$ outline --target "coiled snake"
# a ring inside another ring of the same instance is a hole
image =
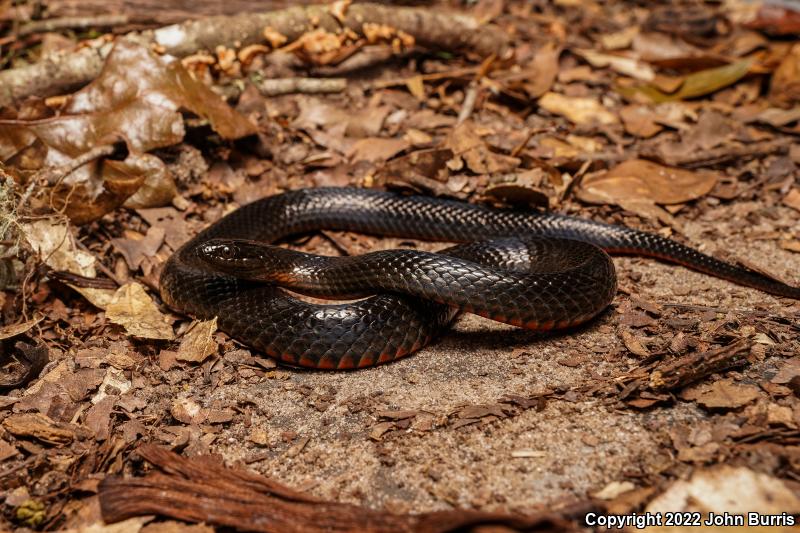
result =
[[[319,369],[353,369],[391,361],[422,348],[446,327],[460,310],[526,328],[541,330],[571,327],[593,318],[611,302],[616,292],[616,275],[608,252],[651,256],[781,296],[800,299],[800,288],[789,286],[764,275],[720,261],[670,239],[640,231],[559,214],[497,209],[455,201],[353,188],[322,188],[293,191],[265,198],[234,211],[187,242],[166,262],[160,281],[161,296],[168,305],[201,318],[218,317],[219,329],[285,363]],[[462,243],[436,254],[412,250],[380,251],[356,257],[321,257],[270,245],[284,238],[321,229],[346,230],[370,234]],[[300,293],[344,299],[367,297],[357,302],[321,305],[298,300],[279,287]]]

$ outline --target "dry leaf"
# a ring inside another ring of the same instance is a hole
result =
[[[748,73],[752,63],[752,59],[745,59],[722,66],[699,71],[685,77],[679,89],[672,93],[665,93],[654,85],[649,85],[630,87],[617,87],[617,91],[627,98],[634,98],[638,93],[656,103],[695,98],[709,94],[734,84]]]
[[[349,149],[347,155],[355,162],[359,161],[382,162],[387,160],[410,147],[409,141],[404,138],[395,138],[391,139],[385,138],[371,137],[358,140]]]
[[[211,355],[217,352],[218,346],[214,338],[214,334],[217,329],[217,317],[206,321],[195,321],[184,335],[176,355],[176,359],[186,361],[199,363],[203,361]]]
[[[0,341],[11,338],[26,332],[41,322],[45,315],[40,315],[30,320],[21,323],[2,326],[0,326]]]
[[[155,304],[145,291],[142,285],[134,282],[126,284],[119,288],[106,308],[106,316],[109,321],[123,326],[129,335],[151,339],[160,339],[171,340],[174,336],[169,319],[159,311]]]
[[[593,50],[587,49],[582,50],[578,49],[573,51],[578,55],[583,58],[594,67],[601,68],[608,67],[621,74],[643,81],[652,81],[655,77],[655,71],[647,64],[635,58],[597,52]]]
[[[599,101],[594,98],[588,97],[571,97],[558,94],[559,93],[548,92],[541,97],[538,102],[540,107],[554,114],[560,115],[565,117],[574,123],[579,125],[592,124],[603,124],[607,125],[619,123],[616,115],[605,108]]]
[[[629,481],[625,481],[621,482],[617,481],[613,481],[597,492],[591,495],[602,500],[612,500],[623,494],[636,488],[634,484]]]
[[[782,202],[786,205],[800,212],[800,189],[793,188],[783,197]]]
[[[781,62],[773,74],[771,82],[769,95],[771,100],[776,103],[782,105],[787,105],[800,102],[800,44],[795,44]]]
[[[722,465],[710,469],[696,470],[689,481],[682,480],[676,481],[663,493],[655,498],[648,504],[646,511],[652,513],[679,512],[683,511],[744,514],[751,512],[780,515],[782,513],[795,514],[800,513],[800,500],[780,479],[761,473],[755,472],[747,468]]]
[[[39,254],[46,264],[55,270],[68,272],[87,277],[96,277],[96,272],[94,267],[95,259],[92,254],[77,249],[66,224],[52,219],[45,219],[22,225],[22,233],[34,251]]]
[[[710,384],[703,384],[685,389],[681,394],[681,398],[688,400],[693,400],[702,405],[709,408],[727,408],[729,409],[741,407],[753,401],[759,397],[759,388],[753,385],[737,384],[729,379],[722,379]]]
[[[692,171],[659,165],[648,160],[634,159],[622,163],[602,174],[587,175],[576,192],[581,200],[591,203],[606,203],[615,204],[624,199],[636,199],[647,200],[657,204],[679,204],[702,197],[711,191],[719,179],[719,174],[711,171]]]
[[[549,91],[555,81],[559,71],[559,57],[561,52],[561,48],[556,42],[549,42],[536,51],[530,67],[525,72],[527,78],[523,83],[524,90],[530,98],[535,99],[543,95]]]
[[[646,106],[640,105],[632,105],[624,107],[620,111],[620,117],[627,132],[641,138],[650,138],[663,130],[663,126],[655,122],[652,110]]]

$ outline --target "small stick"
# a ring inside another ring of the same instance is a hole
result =
[[[655,391],[667,391],[683,387],[713,373],[722,371],[731,368],[745,365],[747,361],[745,354],[749,352],[752,345],[751,341],[743,339],[730,345],[705,352],[690,354],[662,364],[657,367],[650,373],[649,388]]]

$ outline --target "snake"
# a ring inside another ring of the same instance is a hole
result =
[[[204,320],[216,318],[219,330],[286,365],[326,370],[363,368],[389,362],[420,350],[447,329],[458,313],[467,312],[535,331],[565,330],[590,321],[610,305],[617,291],[616,271],[609,253],[648,256],[780,296],[800,299],[800,289],[748,268],[725,262],[661,235],[549,211],[493,207],[450,199],[349,187],[321,187],[284,192],[244,205],[204,229],[174,252],[165,263],[159,282],[162,300],[172,308]],[[331,257],[304,253],[279,244],[322,229],[450,243],[450,247],[435,253],[412,249],[382,250],[356,256]],[[298,294],[344,301],[333,303],[312,303]]]

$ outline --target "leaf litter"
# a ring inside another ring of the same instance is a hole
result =
[[[798,46],[773,37],[794,21],[795,12],[739,11],[738,3],[706,3],[685,12],[578,1],[575,9],[554,2],[535,12],[511,2],[482,1],[466,12],[515,34],[512,50],[479,63],[468,55],[418,54],[417,43],[389,24],[370,27],[367,37],[316,29],[293,41],[271,28],[261,48],[222,47],[180,62],[118,37],[101,73],[92,83],[64,98],[25,101],[0,120],[0,152],[15,208],[3,214],[0,252],[18,279],[1,290],[3,378],[13,388],[0,398],[0,475],[7,490],[0,521],[5,527],[72,528],[103,527],[100,520],[155,513],[163,518],[118,522],[132,529],[183,527],[162,517],[244,527],[290,485],[299,501],[311,500],[296,520],[313,520],[331,500],[365,506],[385,519],[451,507],[487,512],[555,508],[559,528],[578,524],[565,501],[589,502],[615,513],[654,510],[742,511],[705,495],[733,491],[756,512],[797,511],[797,435],[800,413],[798,305],[669,266],[628,258],[618,262],[621,290],[612,309],[580,333],[542,338],[466,316],[442,342],[405,361],[357,374],[321,375],[283,368],[216,331],[215,321],[197,322],[174,315],[158,300],[159,266],[192,234],[248,200],[289,189],[330,184],[376,186],[496,204],[543,208],[659,232],[713,253],[737,255],[797,284],[800,265],[798,120]],[[367,46],[384,43],[397,58],[349,78],[343,92],[329,95],[243,93],[231,107],[208,87],[252,76],[307,75],[306,68],[334,68],[367,55]],[[291,245],[326,255],[397,246],[436,250],[438,245],[329,232]],[[176,490],[186,479],[192,488],[208,483],[220,500],[239,494],[235,522],[204,515],[196,492]],[[168,483],[171,497],[145,509],[131,504],[128,484]],[[244,476],[268,492],[246,495],[230,476]],[[248,465],[267,477],[226,468],[212,455]],[[293,60],[277,67],[280,46]],[[348,2],[331,8],[345,20]],[[179,514],[169,502],[178,498],[187,504]]]

